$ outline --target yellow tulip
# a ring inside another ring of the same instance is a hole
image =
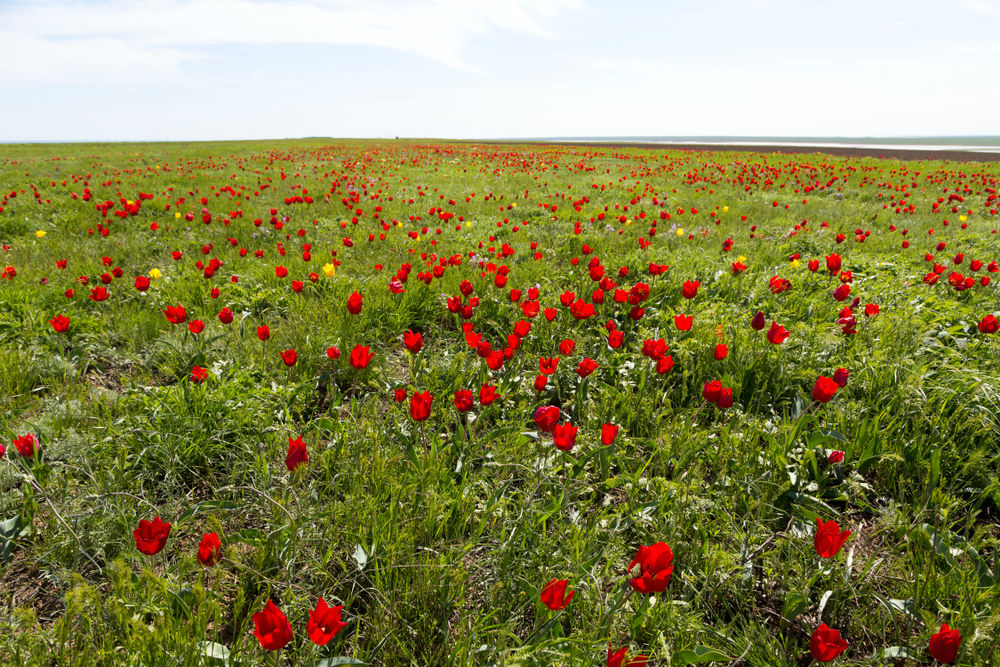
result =
[[[149,276],[154,279],[156,280],[160,279],[162,275],[161,271],[157,268],[154,268],[149,271]]]
[[[43,230],[37,230],[35,233],[36,238],[40,239],[44,237],[47,233]]]
[[[472,224],[471,220],[466,222],[466,227],[469,228],[471,228]]]
[[[800,265],[800,261],[798,260],[793,260],[791,263],[791,267],[794,268],[798,268]]]
[[[740,255],[737,259],[737,262],[742,263],[744,263],[745,262],[747,258],[744,256]]]
[[[729,207],[727,206],[723,206],[722,211],[724,213],[728,213],[729,209]]]
[[[683,236],[685,232],[683,228],[679,228],[676,233],[677,237],[681,237]]]
[[[336,269],[333,263],[328,263],[323,266],[324,273],[327,277],[331,278],[335,277]]]
[[[959,219],[960,219],[961,222],[965,222],[967,220],[967,216],[965,215],[961,215]]]
[[[176,211],[174,215],[175,219],[179,219],[181,217],[181,213]]]

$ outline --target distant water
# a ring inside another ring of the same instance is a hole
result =
[[[736,146],[755,145],[801,147],[827,147],[862,148],[892,150],[948,150],[995,153],[1000,151],[1000,136],[900,137],[789,137],[767,136],[599,136],[522,138],[526,141],[581,142],[610,143],[693,144],[730,145]]]

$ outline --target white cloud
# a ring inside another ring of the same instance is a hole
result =
[[[0,62],[4,63],[0,78],[65,83],[84,82],[89,78],[120,83],[140,77],[176,80],[184,63],[210,58],[212,48],[229,45],[272,46],[286,44],[316,44],[378,47],[416,55],[458,70],[479,71],[463,59],[463,49],[472,39],[493,33],[506,32],[550,39],[556,34],[546,26],[563,13],[583,11],[581,0],[426,0],[419,2],[356,0],[296,0],[288,3],[271,0],[162,0],[158,2],[138,2],[131,0],[100,0],[96,2],[39,3],[21,2],[0,6]]]

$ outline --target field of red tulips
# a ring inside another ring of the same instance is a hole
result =
[[[25,145],[0,147],[0,392],[0,664],[65,666],[408,665],[1000,665],[1000,301],[1000,164],[613,148],[310,140],[198,144]]]

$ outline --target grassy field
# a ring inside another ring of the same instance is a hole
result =
[[[989,316],[996,315],[1000,165],[725,153],[311,140],[245,143],[24,145],[0,146],[0,384],[3,432],[0,472],[0,664],[21,665],[626,665],[641,653],[654,665],[810,665],[819,657],[841,665],[919,665],[949,658],[942,622],[961,633],[955,665],[1000,665],[1000,347]],[[148,526],[155,516],[171,525],[168,536]],[[847,649],[820,630],[821,623],[840,632]]]

